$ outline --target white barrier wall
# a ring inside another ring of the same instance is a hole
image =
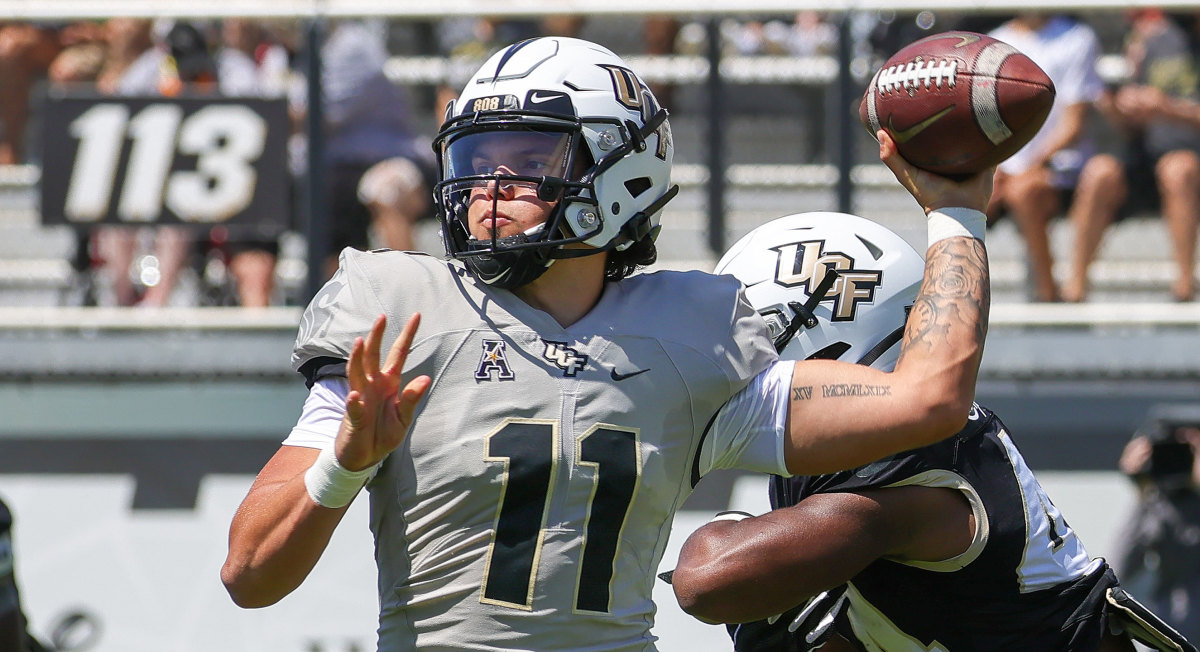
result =
[[[226,534],[231,517],[253,478],[249,476],[208,476],[202,481],[195,509],[132,510],[133,478],[119,475],[0,475],[0,492],[14,512],[16,573],[34,632],[44,638],[58,619],[75,612],[86,614],[96,625],[91,652],[366,652],[374,649],[376,618],[375,568],[365,498],[357,498],[314,572],[301,587],[274,607],[245,611],[233,605],[219,581],[219,569],[226,552]],[[1133,503],[1128,481],[1113,472],[1057,472],[1040,474],[1048,492],[1095,556],[1111,556],[1121,523]],[[655,596],[660,608],[656,629],[660,650],[698,652],[729,649],[722,628],[702,624],[679,610],[667,585],[657,582]],[[728,507],[758,513],[767,508],[763,478],[744,476],[735,481]],[[661,570],[672,568],[685,536],[708,520],[713,512],[683,511],[678,514]]]

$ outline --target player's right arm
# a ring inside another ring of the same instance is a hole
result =
[[[221,579],[235,604],[246,609],[273,605],[298,587],[315,565],[348,507],[333,509],[322,507],[313,501],[307,492],[304,477],[318,456],[318,449],[282,445],[260,472],[234,516],[229,535],[229,553],[221,571]]]
[[[314,485],[309,473],[321,454],[317,449],[283,445],[264,467],[234,517],[229,534],[229,553],[221,572],[222,581],[236,604],[248,608],[272,605],[300,585],[316,563],[345,512],[353,495],[340,505],[322,506],[320,485]],[[380,351],[387,320],[379,317],[365,340],[358,338],[348,360],[346,410],[331,450],[342,470],[357,474],[376,465],[403,442],[417,406],[432,381],[423,375],[404,384],[400,375],[419,322],[419,315],[413,315],[391,347],[386,361],[380,366]]]
[[[791,474],[817,474],[852,468],[900,452],[934,443],[959,431],[966,422],[973,398],[987,328],[990,294],[988,263],[982,240],[965,235],[939,236],[971,230],[953,223],[948,231],[942,228],[950,218],[941,216],[943,209],[980,211],[967,217],[981,236],[984,212],[991,194],[992,169],[959,183],[914,168],[901,158],[890,135],[879,131],[880,157],[931,217],[931,245],[927,251],[924,280],[906,325],[899,361],[892,373],[837,361],[809,360],[794,364],[784,450],[787,469]]]

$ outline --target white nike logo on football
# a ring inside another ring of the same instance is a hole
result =
[[[560,97],[559,95],[550,95],[542,96],[535,92],[529,98],[530,103],[543,103],[552,99]]]

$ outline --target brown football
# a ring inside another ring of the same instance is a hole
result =
[[[906,46],[889,59],[873,77],[860,106],[860,118],[873,137],[880,128],[888,130],[903,157],[917,167],[951,177],[965,177],[997,164],[1015,153],[1035,135],[1044,122],[1056,97],[1053,82],[1037,64],[1013,47],[983,34],[954,30],[930,36]]]

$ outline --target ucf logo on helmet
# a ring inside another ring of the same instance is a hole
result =
[[[786,287],[803,286],[806,293],[810,294],[821,282],[830,268],[840,273],[825,298],[833,301],[831,320],[836,321],[853,321],[859,302],[873,301],[876,290],[882,282],[882,270],[854,270],[854,259],[840,252],[824,252],[825,240],[816,240],[787,244],[772,249],[778,253],[775,282]]]
[[[623,67],[609,64],[600,66],[610,73],[616,100],[630,110],[640,112],[644,122],[650,119],[661,109],[658,102],[649,88],[645,87],[632,71]],[[655,132],[658,136],[658,143],[654,154],[661,160],[666,160],[668,148],[672,145],[672,135],[669,123],[664,121]]]

